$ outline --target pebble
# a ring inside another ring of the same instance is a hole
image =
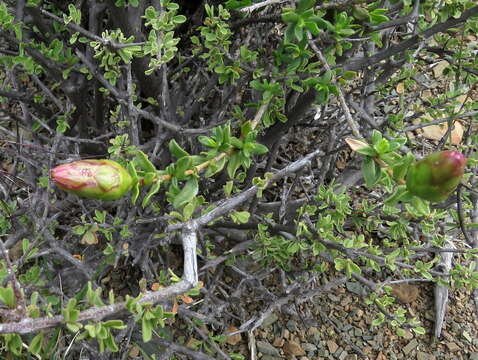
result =
[[[320,342],[320,332],[318,328],[314,327],[310,327],[307,332],[307,335],[309,342],[313,342],[316,343]]]
[[[242,339],[242,337],[240,333],[238,334],[237,334],[230,336],[227,337],[226,342],[231,345],[235,345],[241,341]],[[227,330],[228,334],[229,333],[239,330],[236,327],[232,326],[230,326]]]
[[[272,345],[275,347],[282,347],[284,345],[285,339],[281,338],[276,338],[273,343]]]
[[[334,341],[330,340],[328,340],[326,344],[327,344],[328,349],[331,354],[332,352],[332,354],[336,352],[338,348],[338,346]]]
[[[354,330],[354,336],[359,337],[363,335],[363,330],[359,328],[355,327]]]
[[[332,294],[330,293],[326,295],[328,296],[327,297],[333,302],[338,302],[340,301],[340,297]]]
[[[298,331],[297,322],[293,320],[289,320],[286,324],[287,329],[291,332],[293,333]]]
[[[460,350],[461,348],[457,344],[453,342],[450,342],[446,344],[447,348],[452,352],[456,352]]]
[[[283,349],[285,354],[297,356],[305,355],[305,351],[304,350],[299,343],[298,343],[294,341],[288,341],[284,344]]]
[[[261,326],[261,328],[266,328],[274,323],[278,320],[278,316],[274,313],[272,313],[264,320]]]
[[[470,360],[478,360],[478,352],[473,352],[475,353],[471,353],[469,359]]]
[[[265,341],[258,341],[256,342],[257,350],[260,352],[265,355],[280,356],[279,351],[269,343]]]
[[[309,352],[313,352],[317,350],[317,346],[311,343],[302,343],[301,345],[304,351]]]
[[[414,349],[418,346],[418,341],[415,339],[414,339],[408,343],[403,349],[403,352],[406,356],[407,355]]]
[[[283,360],[283,358],[282,357],[278,357],[269,355],[265,355],[260,359],[263,360]]]
[[[347,351],[342,351],[338,358],[340,360],[345,360],[348,355]]]
[[[434,359],[434,356],[421,351],[417,353],[417,360],[430,360]]]
[[[410,330],[406,329],[405,328],[405,333],[403,337],[404,339],[409,340],[413,339],[414,335],[413,334]]]

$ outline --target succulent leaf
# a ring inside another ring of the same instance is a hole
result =
[[[413,194],[423,199],[435,202],[439,202],[445,200],[456,188],[460,182],[463,175],[466,163],[466,159],[464,155],[456,151],[445,151],[432,154],[421,160],[415,163],[409,168],[406,179],[407,189]]]
[[[122,167],[119,163],[111,160],[80,160],[57,166],[50,171],[51,178],[60,189],[77,195],[81,197],[102,200],[115,200],[120,198],[131,189],[133,181],[127,170]]]

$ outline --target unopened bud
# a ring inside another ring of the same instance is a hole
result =
[[[132,186],[132,179],[128,172],[117,162],[110,160],[80,160],[69,163],[63,164],[54,168],[50,172],[51,178],[60,189],[73,193],[81,197],[102,200],[114,200],[118,199],[128,192]]]
[[[439,202],[445,200],[456,188],[460,182],[463,175],[466,163],[466,159],[464,155],[456,151],[444,151],[432,154],[412,165],[408,171],[406,181],[407,189],[413,194],[423,199],[435,202]]]

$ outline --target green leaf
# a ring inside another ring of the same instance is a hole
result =
[[[300,0],[297,6],[297,11],[301,13],[311,8],[315,5],[316,1],[317,0]]]
[[[397,328],[396,330],[396,334],[401,337],[405,337],[406,336],[406,332],[405,330],[401,328]]]
[[[8,307],[12,308],[16,307],[15,306],[16,301],[15,300],[13,288],[9,287],[0,287],[0,301],[7,305]]]
[[[174,16],[172,20],[174,24],[179,24],[183,23],[187,20],[185,16],[183,15],[177,15],[175,16]]]
[[[250,217],[250,213],[247,211],[234,211],[230,214],[232,221],[238,224],[243,224],[248,222]]]
[[[221,171],[224,167],[228,158],[224,157],[217,161],[212,161],[209,165],[205,174],[204,175],[206,178],[214,175]]]
[[[182,149],[176,141],[177,140],[173,139],[169,142],[169,150],[173,156],[174,156],[179,159],[186,156],[189,156],[189,153]]]
[[[241,154],[237,152],[233,152],[229,157],[229,160],[227,168],[227,172],[230,179],[234,179],[235,174],[237,170],[241,165]]]
[[[294,12],[290,11],[286,12],[285,11],[282,15],[282,21],[287,24],[291,23],[295,23],[298,21],[299,17],[299,15]]]
[[[381,170],[378,164],[370,157],[365,157],[362,163],[362,172],[367,187],[370,188],[372,187],[377,183],[380,178],[381,174]]]
[[[258,143],[254,143],[254,147],[251,152],[256,155],[261,155],[266,153],[269,151],[267,147],[265,145]]]
[[[189,202],[197,195],[198,191],[198,182],[197,178],[193,177],[193,178],[189,179],[181,190],[179,194],[174,197],[173,204],[174,208],[178,209],[182,207],[184,205]]]
[[[390,148],[389,143],[387,139],[381,139],[375,143],[374,144],[374,148],[378,153],[379,154],[384,154],[390,151]]]
[[[381,133],[375,129],[372,132],[371,141],[373,145],[377,144],[383,138]]]
[[[155,166],[152,164],[145,153],[141,151],[137,151],[135,159],[138,164],[140,168],[146,172],[155,172],[156,170]]]
[[[294,28],[294,33],[295,37],[299,42],[302,41],[302,40],[304,36],[304,29],[296,25]]]
[[[142,203],[142,207],[145,208],[149,203],[152,197],[153,196],[157,193],[158,193],[160,189],[161,183],[162,182],[158,181],[154,183],[153,184],[143,199]]]
[[[152,333],[153,327],[150,321],[149,321],[143,317],[142,320],[142,338],[144,343],[149,342],[152,338]]]
[[[44,334],[43,332],[39,332],[31,341],[29,346],[28,349],[29,352],[35,355],[39,354],[41,350],[43,341]]]
[[[203,136],[199,136],[197,140],[205,146],[210,148],[214,148],[218,147],[218,142],[217,142],[213,139],[211,137]]]
[[[186,171],[191,169],[192,167],[192,159],[190,156],[186,156],[179,159],[176,163],[174,169],[174,173],[173,175],[179,180],[183,179],[189,175],[184,174]]]
[[[421,327],[416,327],[411,329],[416,333],[417,334],[418,334],[422,335],[426,333],[426,332],[425,328]]]
[[[233,184],[235,183],[231,180],[232,181],[227,181],[223,188],[224,188],[224,193],[226,197],[229,197],[231,195],[233,188]]]

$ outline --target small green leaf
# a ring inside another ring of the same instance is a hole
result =
[[[156,170],[155,166],[152,164],[145,153],[141,151],[137,151],[135,160],[138,164],[140,168],[146,172],[155,172]]]
[[[381,170],[378,164],[370,157],[365,157],[362,164],[362,171],[366,185],[369,188],[373,187],[376,184],[380,178],[381,174]]]
[[[161,183],[160,181],[156,181],[151,187],[148,192],[143,199],[142,203],[142,207],[145,208],[149,203],[152,197],[153,196],[157,193],[158,193],[160,189]]]
[[[150,321],[148,321],[144,316],[142,319],[142,338],[144,343],[149,342],[152,338],[152,333],[153,327]]]
[[[189,153],[182,149],[176,141],[177,140],[173,139],[169,142],[169,150],[173,156],[174,156],[178,159],[179,159],[185,156],[189,156]]]
[[[179,194],[174,197],[173,204],[174,208],[178,209],[182,207],[184,205],[189,202],[197,195],[198,191],[198,182],[197,178],[193,177],[193,178],[189,179],[181,190]]]
[[[186,156],[179,159],[176,163],[174,169],[174,173],[173,175],[179,180],[183,179],[189,175],[184,174],[186,171],[191,169],[192,167],[192,159],[190,156]]]
[[[405,330],[401,328],[397,328],[396,330],[396,334],[401,337],[405,337],[406,336],[406,332]]]
[[[411,329],[416,333],[417,334],[418,334],[422,335],[426,333],[426,332],[425,328],[421,327],[416,327]]]
[[[238,224],[243,224],[248,222],[250,217],[250,213],[247,211],[234,211],[230,214],[232,221]]]
[[[227,172],[230,179],[233,179],[237,170],[241,165],[241,157],[240,153],[236,152],[233,152],[229,157],[229,161],[227,167]]]
[[[33,354],[36,355],[40,353],[42,346],[44,334],[41,330],[33,339],[32,339],[28,348],[28,351]]]
[[[15,300],[13,288],[9,287],[0,287],[0,301],[7,305],[8,307],[13,308],[15,307]]]

